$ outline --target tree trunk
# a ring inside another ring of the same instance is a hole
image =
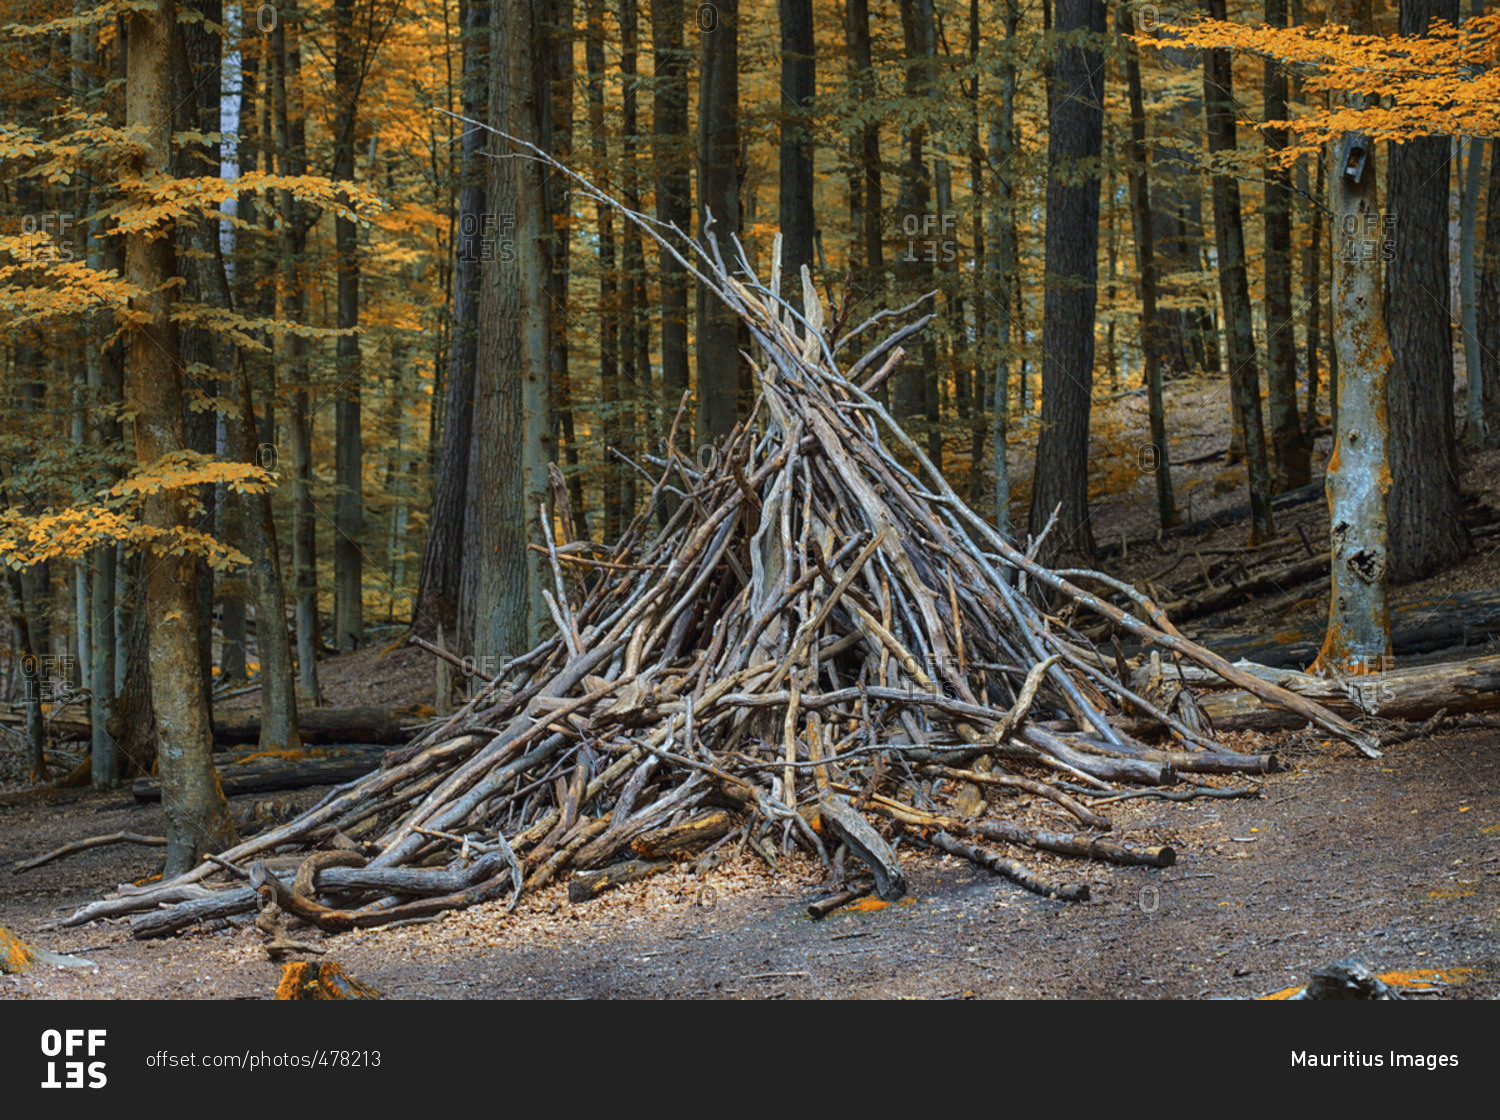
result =
[[[24,734],[28,764],[28,780],[34,783],[45,781],[49,777],[45,755],[45,731],[42,708],[42,685],[41,658],[32,638],[23,573],[12,568],[7,574],[10,595],[11,651],[12,662],[19,665],[22,682],[22,705],[25,717]]]
[[[614,215],[614,208],[607,203],[595,201],[595,219],[598,259],[597,342],[601,398],[599,410],[604,446],[602,470],[604,540],[617,540],[628,517],[624,505],[624,475],[628,469],[614,459],[610,449],[624,449],[625,414],[630,394],[623,382],[620,360],[620,307]],[[606,79],[604,13],[603,0],[588,0],[586,49],[588,120],[592,156],[591,177],[595,183],[608,183],[612,180],[605,123],[606,115],[604,84]]]
[[[286,629],[285,605],[270,492],[238,494],[226,493],[223,506],[234,508],[238,516],[232,521],[240,545],[250,561],[243,580],[255,609],[263,717],[262,749],[297,749],[300,745],[291,652]],[[184,23],[180,29],[189,66],[181,72],[191,75],[194,84],[182,103],[195,102],[195,112],[187,116],[206,131],[217,126],[220,98],[216,80],[223,52],[219,36],[208,30],[221,22],[218,0],[210,0],[200,8],[204,20]],[[226,334],[204,332],[207,354],[214,369],[222,371],[230,383],[221,390],[236,401],[238,415],[224,415],[228,459],[256,465],[260,446],[249,374],[240,353]],[[207,306],[232,314],[234,310],[216,225],[201,221],[181,232],[190,253],[183,269],[191,297]],[[207,153],[215,166],[220,159],[216,144]]]
[[[299,688],[307,704],[318,705],[321,697],[315,661],[321,649],[316,553],[316,512],[312,499],[312,431],[305,340],[289,332],[280,342],[283,383],[288,385],[291,408],[287,426],[293,486],[293,527],[292,556]],[[271,41],[272,85],[269,98],[280,173],[296,177],[306,173],[305,128],[300,101],[300,43],[294,22],[278,19]],[[302,270],[309,220],[289,189],[278,191],[277,252],[282,291],[281,319],[305,323],[307,310],[307,280]]]
[[[1272,539],[1275,534],[1271,503],[1271,487],[1265,442],[1238,181],[1228,173],[1212,175],[1215,236],[1233,406],[1243,427],[1252,519],[1251,543]],[[1205,109],[1210,155],[1236,151],[1236,107],[1233,100],[1231,51],[1210,50],[1203,52]],[[1199,0],[1206,15],[1213,19],[1225,20],[1225,0]]]
[[[1302,260],[1302,278],[1304,301],[1306,306],[1305,347],[1306,387],[1304,422],[1304,443],[1310,454],[1314,446],[1320,422],[1317,405],[1319,378],[1320,350],[1322,343],[1322,266],[1324,259],[1321,243],[1323,234],[1324,216],[1321,200],[1324,196],[1326,159],[1321,157],[1316,160],[1316,181],[1312,184],[1311,201],[1307,207],[1310,217],[1310,235]]]
[[[1481,449],[1489,445],[1491,438],[1484,412],[1484,394],[1478,330],[1478,280],[1476,262],[1476,246],[1478,238],[1478,201],[1485,144],[1483,137],[1468,137],[1460,140],[1460,289],[1466,384],[1466,445]]]
[[[1360,241],[1367,229],[1379,240],[1385,234],[1377,199],[1378,180],[1375,147],[1363,134],[1349,133],[1330,145],[1328,175],[1333,229],[1346,231],[1334,260],[1333,331],[1338,360],[1339,413],[1333,454],[1326,473],[1330,509],[1331,589],[1329,622],[1322,649],[1311,671],[1359,674],[1388,669],[1391,649],[1387,596],[1388,562],[1388,507],[1391,477],[1388,460],[1387,395],[1392,358],[1382,314],[1382,267],[1378,252],[1363,253]],[[1371,34],[1371,0],[1334,0],[1329,13],[1330,27],[1344,26],[1353,34]],[[1350,94],[1352,107],[1363,107],[1363,96]]]
[[[651,420],[660,413],[653,394],[650,352],[649,311],[644,273],[644,250],[640,229],[633,222],[622,222],[621,237],[621,370],[627,409],[622,427],[622,452],[633,459],[639,459],[642,419],[647,433],[652,433],[658,425]],[[621,187],[624,204],[634,212],[641,212],[640,179],[638,162],[639,140],[638,101],[639,17],[637,0],[622,0],[620,13],[621,33],[622,122],[623,140]],[[637,475],[632,469],[623,470],[622,503],[627,519],[634,516],[637,498]]]
[[[688,60],[683,48],[683,31],[686,15],[681,0],[659,0],[651,5],[652,39],[655,79],[652,104],[652,153],[656,218],[688,232],[692,221],[691,182],[688,133]],[[666,252],[658,252],[657,260],[660,289],[660,320],[663,403],[669,413],[675,413],[689,387],[687,276],[683,265]]]
[[[92,555],[91,610],[93,630],[90,705],[92,786],[98,791],[119,786],[119,763],[115,742],[106,729],[114,708],[116,667],[115,646],[117,563],[116,546],[111,543],[95,549]],[[101,448],[118,447],[123,437],[123,428],[112,408],[124,402],[124,350],[107,315],[95,319],[90,344],[98,355],[89,367],[97,407],[93,414],[94,443]],[[88,263],[91,268],[107,268],[123,274],[125,261],[120,237],[105,235],[106,220],[98,217],[89,223]]]
[[[1041,430],[1036,454],[1029,531],[1038,537],[1056,509],[1059,518],[1042,547],[1044,562],[1067,554],[1091,559],[1095,551],[1087,504],[1088,444],[1095,338],[1099,197],[1098,160],[1102,147],[1104,64],[1100,46],[1107,25],[1103,0],[1057,0],[1055,30],[1076,40],[1058,49],[1052,73],[1054,106],[1049,122],[1042,378]],[[1090,38],[1076,42],[1080,31]]]
[[[994,481],[995,527],[1008,538],[1013,531],[1010,516],[1011,487],[1008,469],[1008,446],[1013,326],[1016,286],[1016,230],[1012,182],[1019,170],[1010,164],[1015,153],[1015,104],[1017,69],[1013,51],[1019,22],[1019,10],[1016,0],[1005,0],[1004,49],[1000,64],[1000,107],[998,119],[992,122],[987,142],[993,171],[994,203],[989,226],[993,240],[986,246],[985,267],[989,282],[988,322],[993,339],[993,370],[990,377],[989,402],[991,420],[990,449]]]
[[[198,608],[191,556],[152,551],[148,554],[144,587],[152,698],[160,740],[159,763],[168,841],[165,875],[171,877],[191,869],[204,852],[216,851],[234,840],[234,827],[213,769],[207,686],[198,660]],[[137,462],[144,468],[184,448],[183,397],[177,354],[177,329],[172,317],[176,276],[173,240],[160,229],[131,233],[127,243],[127,277],[141,295],[134,302],[135,319],[129,327],[130,372],[126,404],[134,416]],[[158,0],[154,10],[132,12],[127,18],[129,56],[126,95],[127,126],[144,132],[141,148],[127,162],[134,178],[172,176],[171,139],[174,31],[176,24],[175,0]],[[166,490],[144,498],[143,522],[152,529],[166,534],[191,526],[181,494]]]
[[[1389,577],[1401,583],[1433,572],[1467,555],[1470,545],[1461,512],[1453,398],[1453,341],[1450,316],[1449,239],[1450,139],[1433,135],[1390,146],[1386,211],[1379,228],[1361,227],[1356,238],[1358,248],[1388,262],[1384,319],[1392,357],[1389,387],[1390,491]],[[1423,35],[1434,18],[1458,23],[1458,0],[1401,0],[1400,33]]]
[[[461,633],[457,628],[465,508],[473,426],[474,379],[477,345],[479,275],[487,247],[496,252],[495,229],[486,229],[485,164],[479,155],[487,133],[479,126],[465,125],[461,143],[458,229],[454,242],[452,337],[444,395],[443,420],[436,472],[433,481],[427,537],[413,617],[413,632],[431,641],[440,628],[447,634]],[[472,120],[485,121],[489,59],[489,0],[469,0],[463,42],[463,115]]]
[[[588,510],[570,387],[570,359],[567,318],[560,315],[553,318],[553,336],[550,363],[556,412],[567,466],[566,482],[575,530],[579,536],[588,536]],[[565,164],[571,161],[575,99],[573,74],[575,37],[573,0],[555,0],[552,11],[556,22],[552,24],[553,90],[550,152]],[[572,217],[567,194],[569,184],[562,175],[549,175],[546,183],[548,212],[553,215],[549,288],[553,308],[568,308],[569,300]]]
[[[882,172],[880,150],[880,127],[878,121],[868,119],[859,127],[854,152],[861,187],[858,237],[861,243],[861,267],[855,274],[855,298],[872,314],[881,305],[885,284]],[[846,38],[851,67],[851,82],[860,99],[868,105],[876,96],[870,32],[869,0],[848,0],[846,7]],[[889,382],[882,382],[878,390],[879,400],[888,402]]]
[[[1116,28],[1123,41],[1130,113],[1129,182],[1138,289],[1140,304],[1141,341],[1152,447],[1150,468],[1155,474],[1161,528],[1170,528],[1178,523],[1170,472],[1170,453],[1165,424],[1157,300],[1157,273],[1154,249],[1154,235],[1144,103],[1138,48],[1129,39],[1134,33],[1133,15],[1128,1],[1117,8]]]
[[[516,651],[533,648],[554,627],[542,593],[551,578],[547,558],[525,548],[525,541],[536,538],[544,512],[549,534],[552,530],[549,468],[556,456],[550,370],[553,333],[551,304],[544,294],[552,274],[551,255],[553,220],[547,205],[546,170],[534,160],[522,160],[516,170],[516,197],[518,258],[521,286],[521,351],[523,370],[521,437],[525,519],[521,546],[528,568],[527,643]],[[512,0],[514,48],[510,56],[511,130],[519,139],[546,150],[552,148],[551,52],[545,17],[547,0]]]
[[[947,218],[932,212],[931,188],[926,160],[927,108],[923,103],[931,97],[935,31],[932,0],[900,0],[909,124],[906,137],[907,153],[901,174],[898,203],[904,246],[896,263],[902,302],[909,302],[933,289],[933,265],[940,255]],[[936,393],[936,349],[930,330],[921,341],[921,361],[910,363],[895,375],[892,395],[894,415],[918,441],[927,442],[928,455],[940,469],[942,464]]]
[[[1310,463],[1298,412],[1295,328],[1292,295],[1293,273],[1291,247],[1292,199],[1289,170],[1275,162],[1275,155],[1287,145],[1285,129],[1266,129],[1263,134],[1267,154],[1264,211],[1265,260],[1264,267],[1269,438],[1274,466],[1273,489],[1279,494],[1310,482]],[[1269,60],[1264,67],[1264,119],[1281,121],[1287,118],[1288,82],[1284,65]],[[1265,0],[1265,23],[1279,30],[1287,25],[1287,0]]]
[[[815,53],[812,0],[778,0],[781,50],[780,104],[779,223],[782,235],[782,292],[794,306],[801,307],[800,267],[813,265],[814,213],[813,125],[810,106],[815,95]]]
[[[362,380],[360,340],[355,332],[359,325],[359,288],[358,225],[353,219],[340,215],[335,217],[335,250],[337,281],[337,326],[342,332],[336,343],[335,438],[336,445],[334,519],[337,534],[334,541],[334,643],[340,651],[352,650],[363,641],[362,562],[361,542],[363,525],[361,398]],[[354,139],[363,74],[354,36],[354,0],[334,0],[335,51],[334,80],[338,92],[332,176],[336,181],[353,181],[355,168]]]
[[[538,528],[538,510],[549,489],[546,466],[552,459],[552,420],[550,398],[551,331],[546,296],[551,270],[549,247],[550,225],[539,164],[529,160],[490,158],[487,200],[512,251],[499,253],[481,275],[475,414],[464,557],[466,567],[460,621],[471,627],[473,654],[487,665],[529,649],[549,617],[541,593],[545,586],[542,565],[526,548]],[[546,38],[532,0],[504,0],[492,9],[489,119],[495,127],[542,148],[548,116]],[[510,142],[492,135],[491,152],[497,156],[512,151]]]
[[[733,263],[733,239],[740,229],[740,153],[738,71],[739,0],[727,0],[699,11],[712,26],[703,28],[699,93],[698,234],[705,246],[712,240],[726,263]],[[695,439],[700,446],[729,433],[738,416],[740,373],[739,319],[700,286],[697,292],[697,408]]]
[[[1480,344],[1480,374],[1482,385],[1483,407],[1487,430],[1500,436],[1500,144],[1492,140],[1484,229],[1484,247],[1477,313]]]

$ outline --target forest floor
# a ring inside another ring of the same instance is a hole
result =
[[[498,902],[398,929],[325,936],[312,929],[295,936],[321,945],[352,974],[393,998],[735,997],[739,998],[912,997],[1192,998],[1265,996],[1306,981],[1310,968],[1353,954],[1381,973],[1436,969],[1448,998],[1500,997],[1500,741],[1490,732],[1444,735],[1397,745],[1373,763],[1342,747],[1280,745],[1293,767],[1264,781],[1259,800],[1169,803],[1143,798],[1109,805],[1118,837],[1172,843],[1180,859],[1170,869],[1125,868],[1027,855],[1028,862],[1060,878],[1090,882],[1090,902],[1050,902],[947,856],[902,849],[912,893],[896,905],[840,911],[817,923],[805,906],[826,893],[815,861],[788,857],[774,874],[747,854],[699,880],[676,872],[628,885],[591,903],[571,904],[561,883],[524,898],[513,914]],[[15,877],[10,862],[88,833],[161,830],[159,807],[136,806],[128,794],[40,793],[0,806],[0,923],[45,948],[85,956],[95,967],[45,970],[0,979],[0,998],[268,998],[280,977],[253,925],[191,931],[167,940],[134,942],[125,922],[46,932],[43,922],[97,896],[103,886],[149,875],[157,865],[155,849],[100,848]]]
[[[513,913],[494,903],[403,928],[328,936],[302,930],[354,975],[395,998],[628,997],[965,997],[1191,998],[1264,996],[1305,981],[1311,967],[1356,954],[1379,972],[1435,970],[1450,998],[1496,998],[1500,988],[1500,731],[1444,733],[1392,746],[1380,762],[1300,733],[1266,738],[1257,748],[1278,750],[1292,768],[1262,780],[1259,799],[1167,803],[1144,797],[1107,805],[1118,838],[1174,845],[1179,861],[1170,869],[1122,868],[1027,853],[1024,861],[1063,881],[1088,880],[1093,898],[1079,905],[1048,901],[945,855],[901,848],[912,892],[897,905],[845,909],[818,923],[807,918],[806,904],[831,892],[815,862],[788,855],[774,872],[746,852],[700,880],[675,871],[575,905],[561,883],[524,898]],[[161,941],[135,942],[125,922],[49,931],[44,925],[120,882],[140,880],[159,868],[159,849],[120,846],[87,852],[22,875],[10,875],[9,864],[81,837],[123,830],[161,834],[160,808],[136,803],[128,792],[30,790],[15,779],[16,750],[0,751],[0,924],[50,950],[84,955],[94,966],[0,978],[0,998],[268,998],[279,976],[252,924],[222,924]],[[1143,395],[1125,395],[1102,407],[1095,431],[1093,526],[1104,570],[1132,579],[1155,578],[1165,597],[1190,591],[1205,561],[1257,565],[1245,546],[1244,467],[1225,465],[1227,388],[1216,383],[1177,382],[1168,391],[1175,439],[1173,480],[1189,528],[1157,537],[1154,479],[1136,466],[1129,433],[1145,430]],[[339,707],[431,703],[434,675],[426,655],[387,643],[319,663],[327,703]],[[1231,605],[1184,627],[1211,646],[1218,636],[1320,628],[1327,612],[1326,581]],[[1500,539],[1480,535],[1470,559],[1425,581],[1393,589],[1392,602],[1451,612],[1459,595],[1500,587]],[[1463,484],[1482,520],[1500,505],[1500,452],[1464,459]],[[1327,539],[1326,504],[1312,499],[1277,511],[1279,537],[1302,530],[1314,545]],[[1458,647],[1425,656],[1458,658],[1495,649],[1483,626]],[[284,796],[305,807],[325,791],[306,790]],[[1027,481],[1019,447],[1012,461],[1023,497]]]

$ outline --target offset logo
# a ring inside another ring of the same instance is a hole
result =
[[[107,1083],[104,1060],[86,1062],[84,1058],[96,1058],[106,1043],[106,1029],[71,1029],[63,1031],[49,1029],[41,1033],[41,1051],[47,1059],[47,1077],[41,1084],[42,1088],[66,1088],[70,1089],[103,1088]],[[70,1060],[58,1061],[60,1057]]]

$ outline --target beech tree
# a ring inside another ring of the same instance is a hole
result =
[[[1449,224],[1450,136],[1430,134],[1389,146],[1385,233],[1389,250],[1383,317],[1392,352],[1389,404],[1391,493],[1390,498],[1390,570],[1392,580],[1407,581],[1432,572],[1468,554],[1470,540],[1462,518],[1454,411],[1454,343],[1450,311]],[[1403,36],[1422,36],[1435,19],[1458,24],[1458,0],[1401,0],[1399,30]],[[1368,245],[1369,233],[1361,230],[1361,244]]]
[[[159,761],[168,842],[165,875],[174,876],[192,868],[203,853],[221,850],[237,837],[213,769],[207,688],[198,656],[198,614],[193,555],[167,547],[147,559],[143,606],[150,633],[151,696],[160,736]],[[174,317],[176,261],[171,229],[144,222],[127,237],[126,275],[135,292],[128,348],[127,407],[133,412],[137,461],[142,468],[155,468],[184,452],[183,392],[178,353],[178,331]],[[177,15],[175,0],[158,0],[153,10],[134,11],[126,21],[128,52],[125,119],[141,138],[129,169],[141,205],[147,204],[150,190],[173,177],[173,65]],[[174,531],[191,528],[186,494],[179,487],[146,496],[142,521],[166,542]]]
[[[1043,546],[1043,555],[1076,554],[1091,558],[1096,548],[1088,516],[1087,477],[1090,409],[1094,359],[1099,197],[1098,159],[1102,142],[1104,75],[1102,39],[1107,27],[1103,0],[1057,0],[1056,25],[1060,38],[1052,75],[1054,104],[1049,122],[1045,296],[1042,331],[1042,405],[1029,524],[1033,536],[1039,535],[1056,509],[1059,519]]]

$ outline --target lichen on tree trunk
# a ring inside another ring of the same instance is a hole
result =
[[[1337,387],[1339,402],[1334,449],[1325,475],[1330,507],[1331,581],[1330,612],[1324,645],[1311,671],[1361,674],[1388,668],[1391,648],[1387,600],[1389,471],[1387,390],[1392,359],[1382,313],[1382,254],[1364,251],[1366,238],[1384,238],[1384,222],[1378,210],[1375,152],[1368,138],[1353,132],[1330,146],[1328,179],[1334,235],[1338,240],[1334,255],[1333,334],[1338,361]],[[1330,12],[1330,24],[1345,24],[1354,34],[1370,33],[1370,0],[1337,0]]]

